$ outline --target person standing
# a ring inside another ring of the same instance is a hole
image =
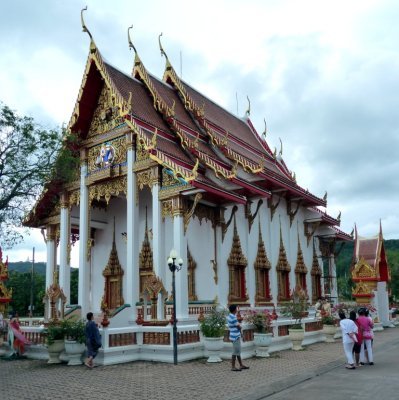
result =
[[[94,364],[93,363],[94,358],[97,356],[98,350],[101,346],[101,336],[98,328],[93,318],[93,312],[88,312],[87,315],[87,321],[85,331],[86,339],[87,353],[88,357],[85,364],[88,368],[93,368]]]
[[[363,345],[363,339],[362,330],[358,321],[356,317],[356,311],[352,310],[351,312],[350,310],[350,317],[349,317],[356,325],[358,329],[358,333],[357,331],[356,336],[357,341],[354,343],[353,348],[354,358],[355,356],[356,367],[360,367],[361,366],[360,361],[360,357],[361,349]]]
[[[11,331],[13,333],[8,337],[12,337],[12,345],[15,352],[18,357],[22,356],[25,352],[25,344],[31,344],[31,342],[26,338],[21,330],[18,315],[16,312],[12,311],[10,315],[9,332]]]
[[[339,313],[340,321],[340,325],[342,333],[343,346],[345,355],[347,359],[347,363],[346,368],[349,369],[355,369],[354,361],[353,352],[354,343],[357,341],[356,336],[358,329],[355,323],[350,319],[346,318],[345,312],[341,311]]]
[[[237,305],[233,305],[235,304],[229,306],[230,313],[227,318],[228,327],[229,331],[229,338],[233,345],[232,360],[232,366],[231,371],[240,371],[244,369],[249,369],[249,367],[243,364],[241,358],[241,326],[237,319],[236,315],[238,310]],[[236,369],[236,360],[238,360],[240,367]]]
[[[359,309],[359,315],[358,322],[360,327],[363,331],[364,344],[361,349],[360,356],[360,360],[361,364],[364,364],[366,360],[365,353],[365,348],[366,346],[369,364],[370,365],[374,365],[373,359],[372,342],[374,337],[373,330],[374,325],[372,319],[366,315],[366,309]]]

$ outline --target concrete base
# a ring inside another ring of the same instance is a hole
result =
[[[377,322],[379,323],[374,323],[374,327],[373,330],[374,332],[383,331],[384,329],[384,328],[381,322]]]

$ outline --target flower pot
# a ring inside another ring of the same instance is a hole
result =
[[[224,340],[223,342],[224,337],[213,338],[209,337],[204,337],[204,345],[209,357],[207,361],[209,363],[223,362],[222,361],[220,357],[221,349],[222,351],[224,344]]]
[[[270,356],[268,352],[268,349],[272,341],[272,337],[273,337],[272,333],[254,333],[254,337],[255,353],[257,357],[261,357],[265,358]]]
[[[56,340],[51,344],[48,345],[48,349],[49,357],[48,364],[58,364],[62,362],[59,358],[60,354],[61,354],[65,347],[63,338],[60,340]]]
[[[303,328],[289,328],[288,331],[289,333],[289,337],[292,342],[293,345],[292,350],[296,351],[301,350],[303,350],[302,343],[302,342],[304,338],[304,334],[305,332]]]
[[[68,365],[81,365],[82,363],[81,357],[85,349],[85,344],[74,341],[69,340],[65,340],[65,351],[69,359],[67,366]]]
[[[332,325],[324,325],[323,323],[323,329],[322,331],[326,337],[326,341],[327,343],[331,343],[335,342],[334,336],[336,333],[336,326]]]

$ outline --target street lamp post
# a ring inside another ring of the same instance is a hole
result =
[[[175,272],[181,270],[183,264],[183,260],[179,257],[176,251],[173,248],[170,253],[169,257],[167,261],[169,268],[172,273],[172,285],[173,307],[173,316],[172,314],[173,322],[173,349],[174,365],[177,365],[177,329],[176,306],[176,301],[175,278]],[[177,259],[177,264],[175,263]]]
[[[30,298],[30,304],[29,317],[32,318],[33,316],[33,311],[34,305],[33,307],[34,293],[34,272],[35,254],[35,247],[33,247],[32,256],[31,275],[31,279]]]

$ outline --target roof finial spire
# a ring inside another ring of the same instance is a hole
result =
[[[247,95],[248,104],[248,108],[245,114],[246,117],[249,117],[250,116],[251,106],[250,100],[248,96]]]
[[[279,156],[282,157],[283,153],[283,144],[281,138],[279,138],[280,143],[280,147]]]
[[[127,31],[128,37],[129,49],[133,49],[136,54],[137,54],[137,51],[131,39],[130,35],[130,31],[133,27],[133,25],[131,25],[128,29],[128,33]]]
[[[166,60],[168,60],[168,57],[162,46],[161,41],[161,36],[163,36],[163,33],[161,32],[158,38],[160,51],[161,52],[161,56],[165,56]]]
[[[93,41],[93,39],[92,35],[86,26],[84,20],[83,16],[83,12],[87,10],[88,8],[86,4],[86,7],[81,10],[81,21],[83,33],[84,32],[88,33],[89,36],[92,41]]]
[[[267,132],[267,125],[265,117],[264,119],[264,127],[265,125],[264,132],[263,131],[262,135],[264,139],[265,140],[266,140]]]

